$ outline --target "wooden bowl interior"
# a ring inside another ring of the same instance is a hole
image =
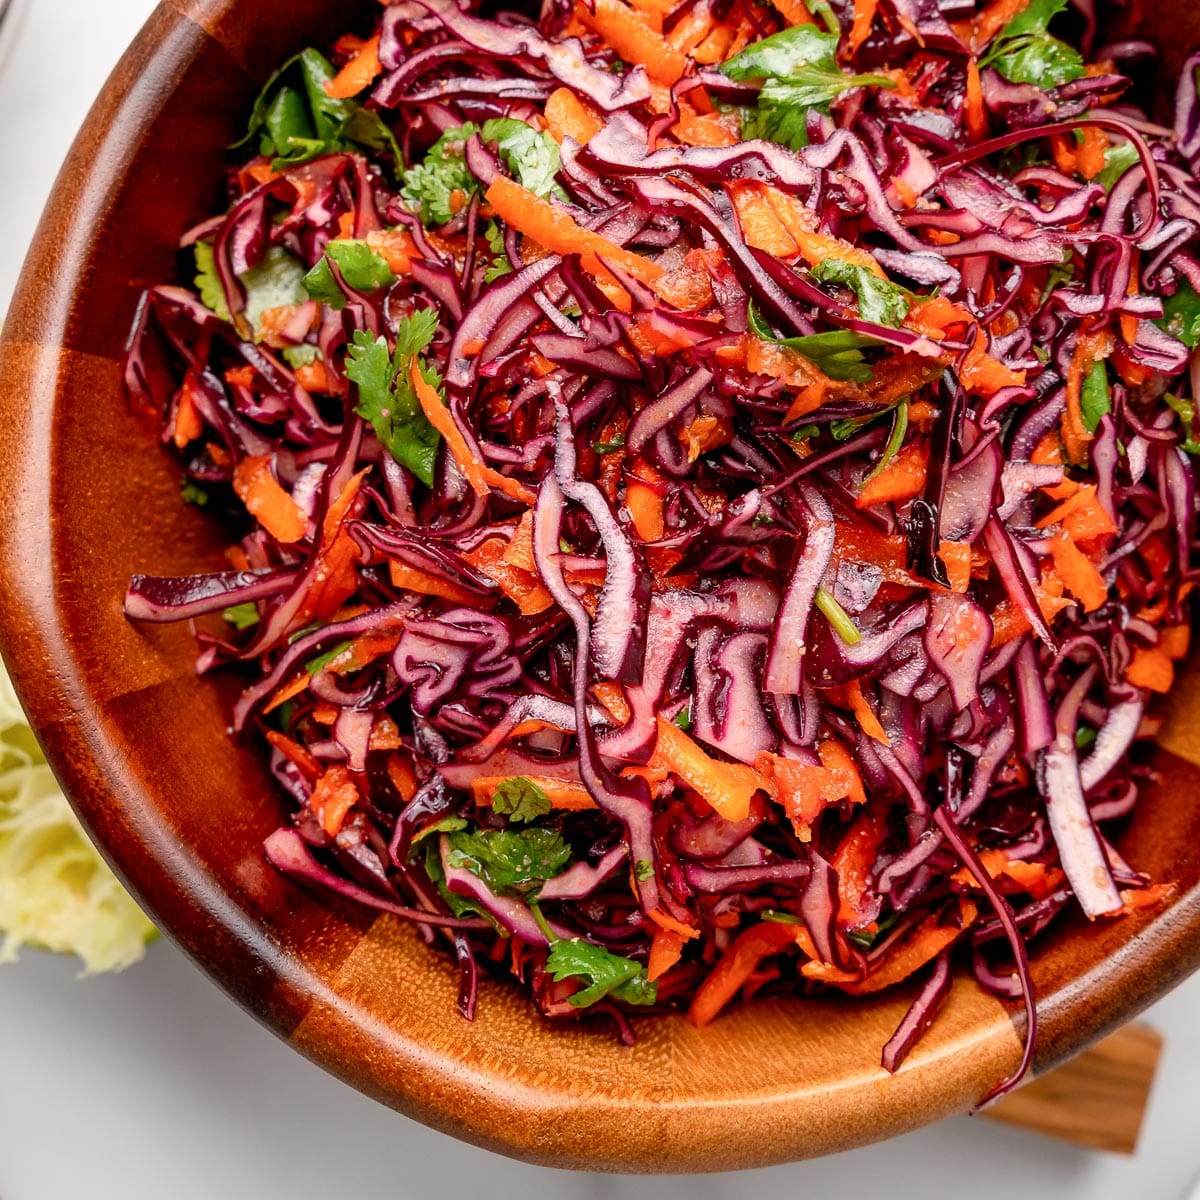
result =
[[[171,0],[156,12],[104,90],[67,163],[28,261],[0,346],[0,412],[9,435],[0,447],[0,633],[15,678],[53,764],[97,843],[163,928],[252,1013],[319,1063],[412,1116],[495,1149],[554,1165],[643,1170],[701,1170],[757,1165],[838,1150],[888,1136],[970,1106],[1018,1059],[1020,1031],[1008,1009],[960,978],[935,1029],[894,1078],[879,1069],[879,1051],[910,999],[908,992],[860,1001],[762,1001],[697,1031],[675,1016],[636,1022],[639,1044],[626,1050],[600,1024],[564,1029],[543,1024],[514,987],[485,980],[474,1024],[455,1014],[456,972],[397,921],[313,897],[266,867],[259,848],[285,809],[257,751],[225,735],[236,678],[195,679],[195,642],[187,626],[134,627],[121,614],[121,597],[132,573],[179,574],[221,566],[225,537],[218,522],[179,502],[180,467],[125,405],[119,360],[140,290],[179,272],[178,235],[220,204],[223,161],[251,99],[276,62],[376,11],[371,2],[339,7],[324,0]],[[1181,885],[1165,909],[1110,924],[1063,920],[1037,946],[1035,969],[1044,1018],[1037,1063],[1046,1068],[1130,1016],[1200,963],[1200,846],[1195,838],[1200,779],[1185,720],[1200,686],[1190,677],[1160,756],[1163,779],[1119,838],[1121,850],[1140,868]],[[1185,2],[1159,6],[1146,20],[1175,66],[1184,46],[1200,45],[1200,11]]]

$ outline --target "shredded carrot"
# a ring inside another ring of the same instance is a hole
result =
[[[921,494],[925,487],[929,454],[928,442],[914,442],[904,447],[886,468],[866,483],[856,500],[857,508],[866,508],[885,503],[899,503]]]
[[[365,468],[349,479],[333,502],[329,505],[322,525],[321,538],[322,545],[313,575],[313,581],[290,625],[293,630],[301,628],[315,619],[322,621],[329,620],[357,590],[359,585],[356,569],[361,560],[359,545],[344,526],[359,504],[359,491],[363,479],[371,468]]]
[[[1160,630],[1158,645],[1169,658],[1176,660],[1186,657],[1190,643],[1190,626],[1186,624],[1180,624],[1166,627]]]
[[[204,430],[204,423],[195,400],[195,394],[199,389],[193,373],[190,369],[185,375],[176,411],[172,440],[177,448],[182,449],[202,435]]]
[[[1139,319],[1136,315],[1128,313],[1120,313],[1118,321],[1119,328],[1125,343],[1132,344],[1137,340]],[[1140,288],[1138,264],[1138,251],[1133,251],[1130,275],[1126,290],[1126,295],[1132,297],[1138,295]]]
[[[411,234],[402,229],[388,229],[386,230],[371,230],[366,233],[365,240],[370,248],[380,255],[386,262],[390,270],[397,276],[407,275],[411,270],[411,258],[420,257]]]
[[[766,780],[745,764],[724,762],[712,758],[691,738],[671,721],[659,716],[657,720],[658,736],[651,763],[663,766],[681,779],[728,821],[744,820],[749,812],[752,799],[758,790],[767,790]]]
[[[670,88],[683,76],[687,65],[687,58],[666,41],[642,16],[620,0],[595,0],[593,11],[581,4],[576,6],[576,14],[582,23],[597,32],[623,61],[644,66],[651,80]]]
[[[767,784],[772,800],[785,811],[801,841],[811,841],[813,824],[826,808],[842,800],[851,798],[855,788],[861,793],[861,782],[856,769],[851,772],[824,765],[816,766],[781,757],[769,752],[761,752],[755,760],[755,769]]]
[[[814,19],[802,0],[772,0],[773,5],[786,22],[789,27],[815,23]]]
[[[434,428],[445,440],[452,455],[477,495],[487,497],[491,486],[520,502],[532,506],[536,498],[535,493],[524,485],[488,467],[471,453],[464,436],[437,391],[424,380],[415,357],[410,366],[410,380],[426,417]]]
[[[334,391],[334,384],[324,361],[316,358],[313,362],[298,367],[295,372],[297,382],[309,393],[318,393],[327,394]]]
[[[659,927],[672,931],[679,935],[685,941],[691,940],[701,936],[701,931],[677,919],[660,908],[650,910],[646,915]]]
[[[1137,910],[1159,904],[1177,891],[1177,885],[1173,883],[1166,883],[1134,889],[1122,889],[1119,894],[1123,902],[1123,907],[1117,915],[1128,915]]]
[[[697,147],[725,147],[737,144],[739,137],[719,115],[692,115],[682,119],[672,127],[671,131],[676,139],[686,145]]]
[[[625,697],[622,685],[615,682],[605,682],[592,685],[592,690],[596,697],[617,721],[623,724],[629,721],[631,714],[631,710]]]
[[[1174,666],[1171,658],[1161,647],[1139,647],[1135,651],[1126,673],[1126,680],[1135,686],[1162,693],[1169,691],[1174,681]]]
[[[581,145],[586,145],[603,127],[603,122],[599,115],[568,88],[560,87],[553,92],[546,101],[544,113],[548,131],[559,143],[568,136]]]
[[[973,53],[977,54],[992,41],[1005,25],[1028,7],[1030,0],[996,0],[973,20],[954,23],[952,27],[957,35],[966,42]]]
[[[582,783],[550,776],[526,775],[522,777],[544,792],[554,808],[573,811],[593,809],[597,807],[596,802]],[[512,776],[482,776],[474,779],[471,784],[475,803],[489,808],[493,802],[495,792],[499,786],[509,780]]]
[[[849,54],[853,55],[870,34],[871,26],[875,17],[878,5],[878,0],[854,0],[853,7],[853,19],[847,40],[847,49]]]
[[[393,587],[405,591],[443,598],[454,603],[476,605],[481,601],[477,594],[459,586],[449,580],[442,579],[404,563],[392,560],[388,564],[389,576]]]
[[[848,980],[833,978],[831,969],[820,963],[808,963],[801,969],[805,976],[831,983],[851,995],[864,995],[873,993],[898,984],[925,965],[958,939],[963,929],[974,923],[979,909],[970,899],[959,899],[960,926],[939,924],[939,914],[930,915],[897,947],[885,955],[871,973],[862,979]]]
[[[839,844],[831,860],[831,865],[837,874],[839,903],[838,922],[841,927],[849,929],[861,926],[864,920],[863,899],[871,883],[872,873],[884,832],[880,822],[871,812],[860,812]]]
[[[1104,131],[1090,125],[1082,131],[1082,140],[1076,151],[1076,161],[1078,172],[1090,181],[1103,171],[1106,163],[1105,152],[1108,146],[1108,138]]]
[[[765,958],[778,953],[796,943],[794,930],[800,927],[777,922],[763,921],[743,931],[735,940],[697,990],[688,1013],[688,1020],[695,1026],[705,1026],[733,999]]]
[[[263,709],[264,716],[275,710],[307,689],[310,677],[306,672],[302,672],[287,683],[281,686],[271,697]]]
[[[233,476],[234,490],[249,512],[269,534],[279,542],[289,544],[301,540],[308,531],[309,519],[275,479],[270,469],[270,454],[247,457],[237,464]]]
[[[389,778],[403,799],[407,802],[411,800],[418,789],[418,782],[411,762],[405,757],[398,754],[390,754],[387,763],[387,769]]]
[[[403,746],[403,742],[396,724],[391,718],[385,715],[378,715],[374,721],[369,740],[369,749],[373,751],[389,751],[400,750]],[[331,705],[336,715],[339,710]]]
[[[1103,579],[1089,558],[1079,550],[1070,536],[1064,531],[1047,541],[1058,574],[1067,588],[1082,604],[1086,612],[1092,612],[1105,603],[1108,597],[1108,591]]]
[[[647,967],[647,979],[654,982],[677,964],[682,956],[684,939],[675,931],[659,927],[654,931]]]
[[[486,199],[498,218],[506,222],[550,252],[565,255],[575,253],[581,254],[590,272],[599,271],[598,255],[608,259],[642,282],[651,284],[665,272],[659,264],[625,249],[598,234],[582,228],[566,213],[555,209],[546,201],[504,176],[498,176],[487,190]]]
[[[658,489],[648,484],[631,482],[626,488],[625,505],[630,514],[635,531],[642,542],[653,542],[662,539],[665,530],[664,509],[664,497]]]
[[[510,545],[501,538],[489,538],[478,545],[474,550],[464,553],[463,557],[477,570],[493,579],[508,598],[514,602],[523,615],[530,616],[543,612],[552,605],[553,599],[541,582],[538,576],[509,561],[506,556]]]
[[[265,734],[268,742],[296,766],[310,782],[316,781],[321,775],[324,768],[307,748],[276,730],[268,729]]]
[[[1095,362],[1108,356],[1112,349],[1112,335],[1103,331],[1096,334],[1079,336],[1068,372],[1065,391],[1066,405],[1061,428],[1063,445],[1071,462],[1079,463],[1087,459],[1087,446],[1095,436],[1087,430],[1083,423],[1081,401],[1083,381]]]
[[[890,739],[863,694],[860,680],[856,679],[845,685],[845,694],[860,727],[868,736],[881,743],[890,746]]]
[[[965,110],[966,126],[969,138],[972,143],[983,141],[988,136],[988,119],[985,107],[978,62],[974,57],[970,57],[967,65],[965,95]]]
[[[363,43],[355,55],[341,69],[335,77],[325,82],[324,89],[328,96],[335,99],[346,99],[357,95],[372,83],[382,72],[382,67],[379,57],[380,36],[377,34]]]
[[[336,836],[350,810],[360,799],[360,794],[347,769],[341,766],[330,766],[318,779],[308,802],[309,807],[329,837]]]
[[[1086,485],[1081,487],[1048,514],[1035,523],[1040,530],[1060,523],[1074,542],[1085,542],[1115,534],[1119,531],[1112,518],[1099,501],[1096,485]]]

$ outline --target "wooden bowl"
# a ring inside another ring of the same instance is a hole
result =
[[[960,977],[934,1029],[895,1077],[879,1069],[879,1051],[911,998],[904,993],[867,999],[752,1002],[700,1031],[677,1016],[638,1020],[638,1045],[626,1050],[601,1027],[556,1028],[543,1023],[513,987],[485,980],[474,1024],[454,1013],[455,971],[398,921],[317,899],[267,868],[259,846],[280,819],[281,803],[258,754],[226,737],[233,681],[195,679],[195,645],[187,626],[133,626],[121,614],[121,597],[132,572],[183,573],[220,565],[224,534],[214,521],[179,502],[179,467],[125,407],[119,361],[138,293],[175,271],[177,237],[219,203],[222,156],[260,83],[286,54],[346,27],[347,5],[316,0],[168,0],[154,13],[101,94],[58,179],[0,343],[0,633],[18,689],[60,779],[101,849],[158,923],[245,1008],[306,1055],[365,1092],[432,1126],[505,1153],[554,1166],[649,1171],[700,1171],[754,1166],[838,1151],[887,1137],[966,1109],[1017,1063],[1020,1041],[1017,1013]],[[1158,761],[1163,783],[1148,793],[1118,844],[1137,866],[1180,887],[1163,908],[1115,922],[1060,921],[1037,945],[1034,966],[1042,1022],[1036,1066],[1043,1071],[1132,1016],[1200,965],[1200,740],[1187,734],[1188,717],[1200,707],[1196,675],[1181,687]],[[1200,42],[1200,14],[1182,0],[1158,6],[1154,25],[1170,29],[1168,66]]]

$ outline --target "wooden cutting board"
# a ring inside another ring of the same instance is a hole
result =
[[[1148,1025],[1132,1024],[1103,1040],[1090,1050],[1012,1093],[983,1114],[988,1118],[1089,1147],[1126,1154],[1134,1154],[1162,1045],[1162,1037]]]

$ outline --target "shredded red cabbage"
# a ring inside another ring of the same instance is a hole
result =
[[[1188,641],[1195,547],[1200,246],[1200,54],[1185,64],[1168,127],[1136,108],[1119,67],[1152,51],[1117,21],[1092,62],[1072,42],[1063,0],[926,3],[772,0],[547,0],[541,12],[479,13],[450,0],[400,0],[377,23],[289,61],[258,100],[224,211],[183,237],[196,285],[150,288],[131,333],[125,378],[185,462],[184,498],[223,516],[235,531],[227,570],[183,579],[134,578],[125,609],[137,621],[201,619],[202,672],[237,663],[257,671],[233,713],[238,732],[263,741],[292,813],[264,850],[280,871],[402,918],[458,959],[462,1014],[473,1015],[479,969],[512,973],[548,1019],[609,1015],[629,1039],[628,1012],[684,1008],[702,1025],[739,997],[838,990],[854,995],[925,979],[881,1061],[895,1071],[938,1013],[959,951],[982,986],[1025,1005],[1026,1060],[998,1095],[1026,1071],[1037,1030],[1026,944],[1072,902],[1100,921],[1161,901],[1170,889],[1119,858],[1101,826],[1130,813],[1149,774],[1139,751]]]

